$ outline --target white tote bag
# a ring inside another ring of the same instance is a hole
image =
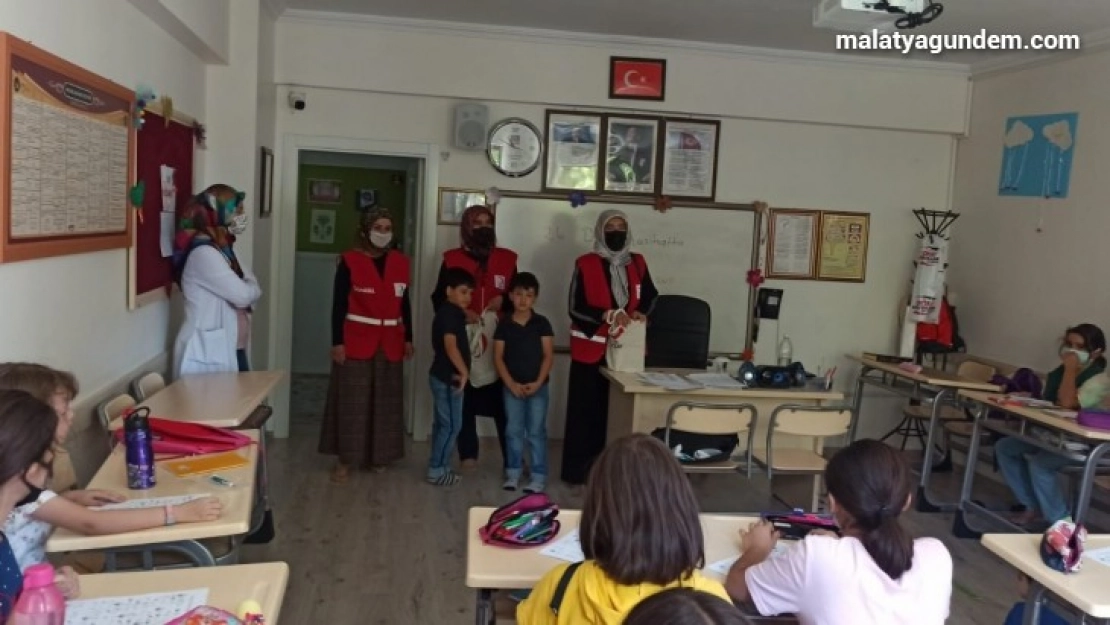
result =
[[[607,347],[607,365],[611,371],[637,373],[645,371],[646,335],[646,323],[639,321],[632,321],[623,329],[615,324],[612,325]]]
[[[498,380],[498,376],[494,362],[494,335],[498,322],[497,314],[491,311],[487,311],[482,314],[478,323],[468,325],[467,330],[470,347],[471,357],[469,383],[476,388],[484,387]]]

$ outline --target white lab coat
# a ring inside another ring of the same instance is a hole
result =
[[[219,249],[205,245],[197,248],[190,253],[181,277],[181,287],[185,301],[185,319],[175,341],[173,375],[174,379],[188,374],[239,371],[236,354],[238,339],[238,321],[236,309],[251,307],[261,296],[261,290],[255,276],[243,265],[244,278],[239,278]]]

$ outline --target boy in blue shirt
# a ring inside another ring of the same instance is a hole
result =
[[[494,360],[497,371],[504,385],[503,391],[506,417],[506,478],[503,486],[505,490],[516,491],[521,477],[524,447],[527,442],[531,457],[531,478],[524,490],[529,493],[543,492],[546,482],[546,419],[549,401],[548,377],[553,363],[553,329],[547,318],[535,312],[533,308],[539,289],[538,281],[532,273],[517,273],[510,281],[508,295],[513,305],[513,314],[499,324],[494,335]]]
[[[457,484],[461,478],[450,469],[450,459],[462,424],[463,390],[468,382],[470,353],[465,311],[469,305],[475,280],[466,270],[459,268],[444,269],[443,282],[447,302],[437,310],[432,325],[432,341],[434,356],[429,378],[434,410],[430,457],[426,480],[436,486],[451,486]]]

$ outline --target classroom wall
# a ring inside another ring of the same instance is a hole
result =
[[[1106,164],[1110,151],[1110,53],[1103,52],[1049,65],[976,80],[969,137],[959,142],[954,208],[963,214],[955,224],[949,273],[951,288],[959,292],[961,328],[971,352],[1023,366],[1045,369],[1058,365],[1057,348],[1065,327],[1089,320],[1110,331],[1110,289],[1105,288],[1105,270],[1110,264],[1110,246],[1106,245],[1110,222],[1105,190]],[[1065,199],[999,197],[998,190],[1007,117],[1058,112],[1079,112],[1069,196]]]
[[[253,190],[249,204],[252,209],[251,226],[253,233],[253,251],[252,268],[264,293],[271,294],[273,290],[271,263],[275,233],[274,220],[270,217],[263,218],[258,214],[262,190],[259,186],[260,182],[261,157],[259,153],[261,147],[275,148],[275,122],[277,106],[276,97],[277,89],[274,83],[274,61],[276,16],[271,13],[266,2],[262,2],[259,20],[258,57],[256,132],[256,152],[259,156],[256,163]],[[272,305],[258,308],[253,317],[252,362],[260,368],[270,363],[270,333],[274,328],[272,320]],[[279,157],[275,149],[273,168],[275,172],[280,168]],[[277,186],[271,181],[273,187],[272,202],[278,202]]]
[[[163,300],[129,313],[126,303],[127,285],[127,257],[124,249],[0,265],[0,293],[4,293],[4,305],[0,309],[0,360],[33,360],[76,372],[84,397],[114,384],[137,367],[164,354],[171,339],[169,304]],[[0,0],[0,28],[132,89],[141,82],[172,96],[177,110],[205,119],[205,64],[125,0]],[[107,40],[106,33],[127,33]],[[198,172],[205,158],[202,152]]]
[[[954,141],[948,133],[962,131],[967,89],[966,77],[940,73],[893,72],[884,68],[771,62],[668,49],[668,103],[652,107],[723,117],[718,200],[739,202],[763,199],[778,207],[865,211],[873,213],[867,283],[859,284],[787,282],[782,327],[792,336],[796,355],[812,366],[839,364],[847,351],[894,349],[898,302],[906,293],[916,239],[912,209],[922,206],[944,209],[948,204]],[[491,121],[519,115],[541,126],[545,107],[570,103],[606,107],[604,69],[610,54],[650,55],[658,50],[533,39],[526,46],[510,37],[477,37],[360,25],[331,26],[282,18],[278,25],[277,52],[277,132],[280,141],[292,134],[435,144],[443,154],[438,164],[440,186],[539,190],[539,173],[517,179],[499,176],[482,155],[451,148],[451,108],[464,97],[474,97],[490,106]],[[443,250],[458,244],[458,226],[437,226],[435,250],[423,250],[414,296],[428,297]],[[894,402],[869,402],[860,433],[880,433],[900,417]],[[562,437],[565,390],[554,394],[548,430],[553,437]],[[284,102],[289,89],[307,93],[307,110],[293,113]],[[430,400],[420,384],[415,418],[427,421]],[[559,356],[553,379],[557,388],[565,389],[566,356]],[[539,305],[550,314],[565,314],[560,297],[554,296]],[[430,358],[430,347],[421,344],[414,370],[425,371]],[[435,199],[424,204],[425,223],[435,223]],[[844,124],[899,126],[901,130],[848,127]],[[290,199],[282,198],[283,219],[292,214]],[[838,378],[838,387],[850,388],[848,372]],[[431,319],[416,319],[418,337]],[[358,59],[357,63],[335,63],[336,56]]]

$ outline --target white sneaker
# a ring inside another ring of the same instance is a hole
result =
[[[503,489],[507,491],[516,491],[518,487],[519,483],[519,477],[507,477],[503,484]]]
[[[545,489],[545,482],[541,480],[537,480],[533,478],[524,488],[525,493],[542,493]]]

